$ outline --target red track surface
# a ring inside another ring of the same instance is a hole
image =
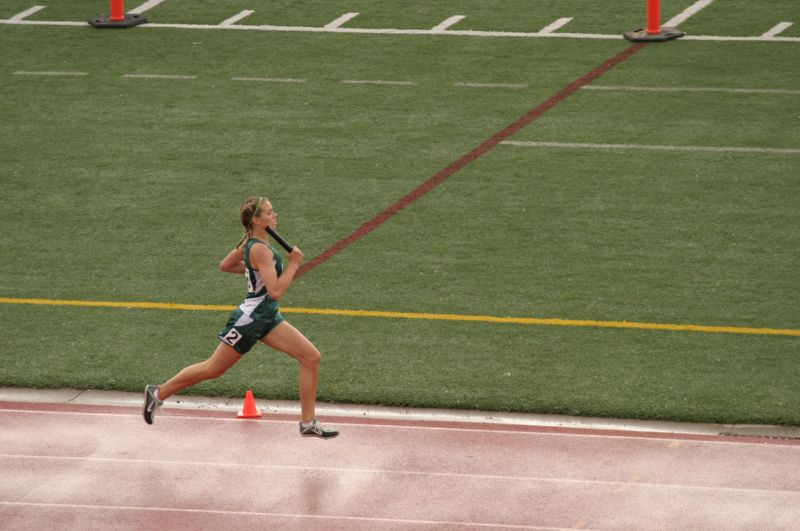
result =
[[[485,424],[370,420],[359,418],[328,419],[342,434],[330,441],[300,438],[296,420],[278,414],[244,421],[229,413],[162,409],[153,427],[145,424],[137,408],[0,402],[0,521],[4,529],[484,529],[616,528],[635,529],[800,529],[800,441],[716,436],[674,435]]]

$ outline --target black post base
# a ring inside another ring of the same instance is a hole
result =
[[[126,14],[124,20],[118,21],[112,21],[109,15],[104,15],[89,20],[88,23],[93,27],[98,29],[113,28],[122,28],[120,29],[128,28],[148,22],[143,16],[136,14]]]
[[[662,27],[659,33],[655,34],[648,33],[646,29],[642,28],[625,33],[624,36],[627,40],[634,42],[661,42],[676,39],[685,36],[685,33],[676,28]]]

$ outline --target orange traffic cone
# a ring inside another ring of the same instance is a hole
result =
[[[238,418],[257,418],[262,416],[261,411],[257,409],[252,391],[248,390],[246,394],[242,410],[238,414]]]

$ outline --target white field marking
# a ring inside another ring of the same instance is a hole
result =
[[[416,82],[410,81],[400,81],[378,80],[343,80],[340,82],[344,84],[365,85],[384,85],[407,86],[411,86],[416,85]]]
[[[771,38],[775,37],[793,25],[793,22],[781,22],[775,26],[771,29],[762,35],[763,38]]]
[[[677,27],[691,17],[703,9],[709,6],[714,0],[697,0],[695,3],[688,7],[682,12],[662,25],[666,27]]]
[[[800,95],[800,90],[782,89],[756,89],[734,88],[712,87],[657,87],[635,86],[618,86],[596,85],[587,85],[582,87],[582,90],[623,91],[638,92],[636,91],[649,92],[702,92],[723,93],[746,94],[763,94],[786,95]]]
[[[193,80],[198,77],[194,75],[177,75],[155,74],[124,74],[123,77],[127,78],[150,79],[165,79],[188,80]]]
[[[444,35],[456,37],[503,38],[555,38],[601,40],[620,40],[621,36],[617,34],[568,33],[564,32],[543,33],[466,30],[456,30],[441,32],[434,32],[430,30],[400,29],[336,28],[293,26],[251,25],[235,25],[227,26],[200,24],[149,23],[138,27],[142,28],[163,29],[213,30],[314,33],[341,33],[383,35],[414,35],[433,36]],[[681,41],[755,42],[789,42],[800,43],[800,37],[778,37],[766,38],[759,36],[725,36],[703,35],[686,35]],[[86,27],[86,21],[39,21],[0,19],[0,24],[15,25],[33,25]]]
[[[421,35],[425,36],[440,35],[476,37],[495,37],[506,38],[510,37],[531,38],[554,37],[600,40],[620,40],[620,35],[602,34],[556,33],[547,34],[523,32],[484,31],[474,30],[455,30],[440,32],[424,29],[402,29],[382,28],[378,29],[362,28],[348,28],[344,27],[336,28],[292,26],[273,26],[269,25],[251,26],[240,25],[229,27],[224,27],[194,24],[148,24],[141,27],[181,29],[228,29],[275,32],[326,33],[366,34],[375,35]],[[800,38],[783,37],[778,39],[796,40],[800,43]],[[17,23],[25,25],[26,21],[22,21]],[[753,39],[766,40],[758,37]]]
[[[264,82],[294,83],[305,83],[307,79],[293,78],[274,78],[252,77],[233,77],[232,80],[237,81]]]
[[[770,38],[766,38],[759,36],[721,36],[699,35],[688,35],[680,39],[682,40],[708,41],[721,42],[796,42],[800,43],[800,37],[783,37],[779,36]]]
[[[560,18],[555,21],[541,30],[540,30],[539,34],[547,34],[552,33],[559,29],[574,19],[570,17],[568,18]]]
[[[341,16],[328,24],[324,26],[324,29],[334,29],[340,27],[352,19],[359,15],[359,13],[351,12],[352,13],[347,13]]]
[[[565,148],[576,149],[632,150],[678,151],[723,153],[727,152],[740,153],[773,154],[800,155],[800,149],[786,148],[733,147],[705,146],[648,145],[632,144],[604,144],[582,143],[542,142],[512,141],[504,141],[500,144],[525,147]]]
[[[49,26],[76,26],[85,27],[88,23],[85,21],[81,22],[75,21],[42,21],[20,20],[3,19],[5,20],[0,20],[0,24],[17,25],[27,25],[32,26],[36,25]]]
[[[239,516],[325,520],[336,520],[401,524],[417,526],[455,526],[479,528],[523,529],[545,531],[578,531],[573,528],[560,528],[490,523],[440,521],[401,519],[370,517],[284,513],[278,513],[247,511],[232,511],[209,509],[170,508],[152,507],[79,504],[7,501],[0,501],[0,505],[22,507],[75,509],[84,510],[90,509],[103,510],[167,513],[172,512],[187,514],[207,514],[231,516]]]
[[[85,76],[89,74],[87,72],[67,71],[15,71],[14,74],[17,75],[42,76]]]
[[[663,489],[708,491],[717,492],[757,493],[781,494],[795,496],[800,496],[800,490],[794,490],[759,488],[710,486],[677,484],[567,478],[520,475],[475,474],[452,472],[437,472],[391,469],[351,468],[319,466],[283,465],[256,463],[239,463],[123,458],[101,457],[37,455],[15,454],[0,454],[0,459],[85,462],[158,466],[196,467],[201,469],[214,468],[236,468],[274,470],[285,470],[307,472],[329,472],[335,474],[349,473],[358,474],[390,475],[483,480],[509,481],[579,485],[622,487],[639,487]]]
[[[429,431],[499,434],[517,436],[537,436],[541,438],[558,437],[563,438],[590,439],[640,440],[662,442],[669,440],[662,435],[675,435],[711,437],[722,437],[721,433],[709,433],[664,431],[630,428],[601,427],[595,428],[584,426],[575,427],[576,431],[593,432],[600,431],[604,433],[589,433],[542,431],[524,431],[505,429],[464,428],[433,426],[399,425],[375,423],[369,424],[339,421],[331,417],[327,422],[332,425],[364,429],[416,430]],[[140,414],[110,413],[72,411],[46,411],[7,409],[0,409],[0,413],[62,416],[66,415],[81,416],[126,418],[135,417],[140,418]],[[176,422],[200,420],[205,421],[241,424],[243,420],[236,418],[225,418],[214,416],[192,415],[194,416],[162,416],[162,422]],[[680,439],[684,444],[709,445],[754,445],[751,438],[749,443],[744,436],[741,441],[728,439],[724,440],[711,440],[707,439],[695,440],[690,438]],[[266,418],[260,418],[257,422],[276,424],[289,424],[295,426],[297,421]],[[800,450],[800,445],[783,445],[780,447]],[[545,425],[515,424],[525,426],[546,427]],[[437,415],[432,421],[446,422]],[[607,433],[621,430],[621,434]],[[625,434],[625,430],[636,435]],[[552,424],[549,427],[561,427]],[[763,441],[770,441],[768,436]],[[452,421],[459,422],[458,418]]]
[[[227,27],[232,26],[241,20],[249,16],[254,13],[254,10],[244,10],[239,13],[225,20],[218,25],[221,27]]]
[[[461,15],[456,15],[448,18],[436,26],[431,29],[432,32],[443,32],[465,18],[465,16]]]
[[[7,20],[14,21],[18,22],[36,13],[41,10],[45,9],[46,6],[34,6],[16,15]]]
[[[483,83],[463,82],[454,83],[454,86],[462,87],[477,88],[510,88],[519,89],[526,88],[530,85],[526,84],[496,83]]]
[[[127,12],[133,14],[141,14],[152,9],[156,7],[166,0],[148,0],[139,6]]]

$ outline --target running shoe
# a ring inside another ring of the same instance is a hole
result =
[[[300,423],[300,434],[304,437],[317,437],[325,439],[335,438],[339,433],[338,431],[322,426],[316,418],[309,424]]]
[[[158,389],[158,385],[147,385],[145,389],[145,398],[143,414],[147,424],[153,424],[156,410],[163,404],[163,401],[156,399],[156,392]]]

